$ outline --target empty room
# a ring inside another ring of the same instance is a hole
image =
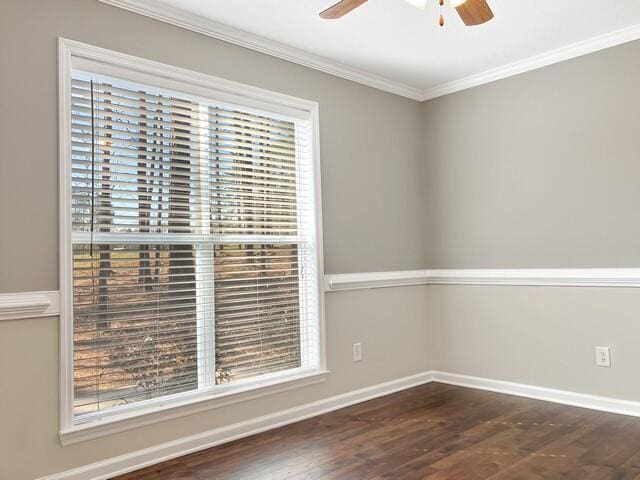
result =
[[[0,0],[0,480],[640,480],[640,0]]]

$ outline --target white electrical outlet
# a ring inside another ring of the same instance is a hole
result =
[[[353,346],[353,360],[354,362],[358,362],[362,361],[362,347],[361,343],[354,343]]]
[[[596,365],[603,367],[611,367],[610,352],[610,347],[604,347],[596,346]]]

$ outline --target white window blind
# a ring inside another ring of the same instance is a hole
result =
[[[71,190],[73,269],[73,412],[76,422],[137,404],[194,392],[210,392],[319,366],[314,204],[310,122],[83,71],[74,70],[71,83]]]

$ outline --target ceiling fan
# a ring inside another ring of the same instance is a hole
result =
[[[465,25],[470,26],[482,24],[487,22],[492,19],[494,15],[486,0],[450,0],[451,6],[455,8]],[[367,2],[369,0],[341,0],[320,13],[320,17],[324,19],[338,19]],[[405,0],[410,4],[421,9],[426,9],[427,0]],[[444,26],[444,17],[442,10],[445,0],[438,0],[441,10],[439,22],[440,26]]]

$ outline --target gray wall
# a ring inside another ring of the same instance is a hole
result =
[[[424,114],[426,218],[424,236],[427,265],[436,268],[610,267],[640,267],[640,139],[638,123],[640,108],[640,40],[427,102],[423,106]]]
[[[320,102],[325,260],[326,273],[445,268],[640,266],[640,200],[637,122],[640,42],[636,42],[515,77],[420,104],[170,26],[89,0],[4,0],[0,22],[0,293],[58,289],[57,218],[57,106],[56,37],[61,36]],[[640,291],[625,289],[449,286],[413,287],[326,294],[327,348],[330,377],[324,384],[170,421],[63,448],[58,441],[58,318],[0,322],[0,479],[27,480],[304,403],[434,368],[454,372],[636,400],[640,400],[640,390],[634,379],[640,360],[633,338],[639,338]],[[607,371],[593,367],[595,344],[612,346],[613,368]],[[351,361],[351,344],[362,341],[365,361],[355,364]]]
[[[423,264],[420,168],[422,157],[421,125],[422,109],[419,103],[222,42],[90,0],[3,0],[0,28],[1,76],[0,143],[3,147],[0,168],[0,266],[0,292],[57,289],[58,256],[57,234],[58,142],[57,119],[57,36],[64,37],[319,102],[320,106],[325,265],[326,273],[338,273],[418,268]]]
[[[431,353],[435,369],[442,371],[635,401],[640,401],[640,382],[637,377],[640,370],[640,350],[637,345],[640,334],[640,292],[633,288],[486,286],[432,286],[427,289],[427,315],[430,325]],[[595,346],[610,346],[612,367],[604,368],[595,366]]]
[[[424,103],[425,177],[425,252],[430,268],[485,268],[640,267],[640,138],[637,118],[640,111],[640,42],[637,41]],[[640,289],[449,285],[428,287],[429,348],[437,370],[611,397],[640,401],[640,351],[636,343],[640,335]],[[595,367],[595,345],[612,347],[612,369]]]
[[[44,475],[63,471],[209,430],[369,386],[426,371],[431,368],[424,343],[429,334],[427,322],[426,286],[331,293],[326,296],[327,350],[329,377],[324,383],[204,412],[61,448],[58,438],[58,334],[57,319],[37,319],[0,322],[0,480],[32,480]],[[352,345],[355,341],[363,344],[363,362],[352,363]]]
[[[92,0],[2,0],[0,19],[0,270],[0,293],[58,289],[58,214],[57,37],[60,36],[312,100],[320,103],[325,267],[327,273],[412,269],[423,268],[421,164],[424,150],[421,135],[422,106],[418,103],[145,18]],[[58,318],[6,321],[0,323],[0,479],[28,480],[278,410],[428,370],[428,354],[422,346],[427,336],[425,286],[372,292],[339,292],[326,295],[327,349],[330,374],[327,383],[171,421],[64,448],[58,442]],[[351,359],[352,342],[363,342],[363,363],[354,364]]]

